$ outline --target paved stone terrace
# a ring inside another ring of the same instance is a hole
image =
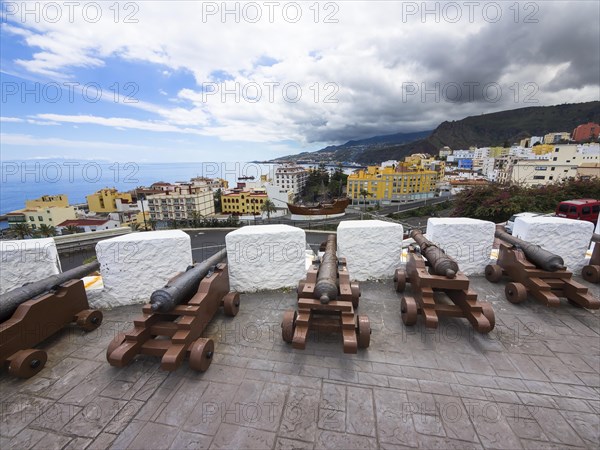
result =
[[[203,375],[190,370],[185,363],[176,373],[159,372],[156,358],[141,357],[124,369],[111,368],[105,360],[106,345],[116,332],[130,328],[132,319],[140,314],[140,307],[125,307],[106,312],[102,327],[88,335],[73,327],[43,345],[50,355],[46,368],[34,378],[20,382],[3,372],[0,378],[1,420],[1,449],[46,448],[131,448],[138,449],[187,448],[409,448],[597,448],[600,444],[600,315],[565,304],[559,309],[549,309],[530,300],[521,305],[511,305],[503,297],[504,282],[494,286],[483,279],[471,280],[481,298],[495,305],[497,328],[487,336],[475,333],[464,319],[443,319],[437,331],[426,330],[421,323],[408,329],[400,321],[400,295],[393,292],[392,281],[363,283],[360,312],[370,316],[373,332],[370,348],[355,355],[343,355],[340,336],[313,336],[305,351],[294,350],[281,340],[279,323],[284,310],[295,305],[295,293],[282,291],[243,295],[239,315],[231,320],[219,312],[208,334],[217,341],[213,365]],[[596,285],[591,291],[597,296],[600,290]]]

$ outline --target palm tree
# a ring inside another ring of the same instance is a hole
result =
[[[46,237],[56,236],[56,230],[54,226],[49,225],[45,224],[41,224],[39,230],[40,235]]]
[[[140,229],[140,224],[136,222],[133,222],[129,224],[129,225],[132,231],[139,231]]]
[[[16,223],[12,228],[16,234],[19,239],[25,239],[26,236],[31,236],[32,234],[32,230],[29,224],[25,223]]]
[[[363,198],[363,204],[364,204],[363,208],[366,212],[366,198],[372,196],[373,194],[364,189],[363,189],[359,191],[359,196]]]
[[[83,229],[82,228],[75,225],[70,225],[64,228],[64,230],[69,234],[75,234],[83,231]]]
[[[263,204],[261,207],[261,211],[266,212],[267,214],[268,219],[270,222],[270,214],[276,212],[276,208],[274,203],[269,199],[267,199]]]

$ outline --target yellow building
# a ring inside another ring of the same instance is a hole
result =
[[[32,230],[37,230],[44,224],[48,226],[55,227],[59,224],[67,220],[74,220],[77,218],[74,207],[70,206],[65,207],[57,206],[47,206],[49,207],[27,208],[14,211],[7,214],[8,222],[9,226],[13,226],[20,223],[25,223],[29,225]]]
[[[445,172],[445,162],[437,160],[436,158],[427,154],[415,154],[405,157],[404,162],[407,163],[409,170],[432,170],[437,172],[437,181],[443,179]]]
[[[98,213],[103,213],[116,212],[117,208],[115,199],[119,198],[129,203],[133,201],[131,194],[127,193],[120,193],[114,188],[106,188],[100,190],[93,194],[86,196],[89,210]]]
[[[510,149],[511,148],[497,147],[491,147],[489,153],[489,157],[494,158],[496,158],[509,155]]]
[[[32,209],[52,207],[68,207],[68,197],[62,193],[57,195],[49,195],[43,196],[37,199],[31,200],[26,200],[25,207],[27,209]]]
[[[256,214],[262,214],[262,207],[267,200],[269,199],[265,190],[261,189],[251,190],[237,190],[237,189],[231,192],[222,194],[221,199],[221,209],[224,214],[235,214],[239,215]]]
[[[365,170],[360,170],[353,174],[349,175],[347,183],[347,194],[354,204],[356,200],[359,203],[365,200],[360,191],[366,191],[370,194],[365,201],[370,203],[377,202],[387,203],[429,198],[434,196],[439,172],[424,169],[418,170],[411,170],[407,162],[400,163],[395,167],[386,167],[370,166]]]
[[[555,147],[555,145],[547,144],[539,144],[541,145],[536,145],[531,148],[534,154],[539,155],[545,154],[554,151]]]

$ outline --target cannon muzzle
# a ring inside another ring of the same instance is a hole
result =
[[[8,320],[16,310],[21,303],[52,291],[60,285],[74,279],[80,279],[93,272],[99,270],[100,264],[96,261],[74,268],[62,273],[53,275],[36,282],[29,283],[0,295],[0,322]]]
[[[421,252],[425,257],[429,263],[433,274],[450,278],[455,278],[459,270],[458,264],[454,259],[449,256],[440,248],[427,239],[425,237],[420,230],[412,230],[410,234],[411,238],[414,239],[421,249]]]
[[[200,263],[192,266],[169,282],[167,285],[153,292],[150,299],[150,304],[153,311],[160,312],[167,312],[173,309],[177,305],[187,302],[196,293],[201,282],[214,267],[226,258],[228,252],[224,249]]]
[[[505,231],[504,227],[498,226],[495,232],[495,237],[503,241],[512,245],[517,248],[521,249],[528,260],[539,268],[546,271],[553,272],[566,269],[563,258],[545,249],[538,245],[530,243],[509,234]]]

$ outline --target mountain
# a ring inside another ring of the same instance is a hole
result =
[[[456,121],[445,121],[432,132],[406,133],[375,137],[357,141],[350,141],[340,146],[330,146],[315,152],[307,152],[278,159],[283,160],[352,161],[362,164],[377,163],[391,159],[400,159],[413,153],[425,153],[436,154],[441,147],[447,146],[453,149],[466,149],[472,146],[500,146],[517,142],[526,137],[535,136],[542,136],[550,132],[572,132],[575,127],[583,123],[591,122],[600,123],[600,101],[539,107],[530,107],[472,116]],[[404,136],[406,141],[401,141]],[[396,137],[395,142],[392,137]]]
[[[397,147],[404,144],[424,139],[430,135],[432,130],[409,133],[398,133],[389,135],[375,136],[370,138],[349,141],[344,144],[335,146],[329,146],[317,151],[300,153],[275,159],[274,161],[301,161],[305,160],[318,161],[357,161],[365,150],[380,149],[384,149],[390,147]]]

